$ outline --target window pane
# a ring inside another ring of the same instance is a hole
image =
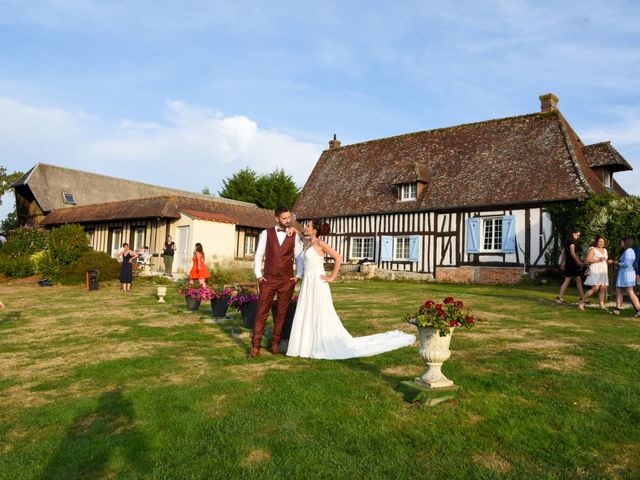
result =
[[[256,238],[253,236],[246,236],[245,239],[245,250],[244,254],[247,255],[251,255],[255,254],[255,242]]]
[[[493,249],[497,250],[501,250],[502,248],[502,219],[494,219],[494,232],[493,245]]]
[[[493,219],[484,220],[484,249],[488,250],[492,250],[493,228]]]

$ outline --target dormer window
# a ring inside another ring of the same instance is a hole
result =
[[[406,183],[400,184],[399,193],[399,201],[407,201],[416,200],[417,196],[417,185],[416,181],[411,183]]]
[[[63,200],[64,204],[72,205],[76,205],[76,203],[75,198],[73,193],[64,192],[63,195]]]
[[[609,189],[613,189],[613,178],[612,174],[609,170],[605,169],[603,172],[603,182],[605,187]]]

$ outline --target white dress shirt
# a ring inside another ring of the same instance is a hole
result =
[[[262,277],[263,260],[265,255],[267,239],[267,230],[263,230],[260,234],[258,244],[255,252],[254,263],[254,272],[257,279]],[[296,269],[296,278],[302,278],[304,267],[302,252],[303,254],[303,244],[297,233],[295,233],[295,242],[294,253]],[[286,232],[278,231],[279,226],[276,229],[276,233],[279,244],[282,245],[286,237]]]

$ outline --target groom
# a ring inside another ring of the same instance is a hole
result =
[[[287,230],[291,223],[291,213],[287,207],[277,207],[274,212],[276,225],[261,232],[254,258],[254,269],[259,288],[258,308],[254,325],[250,358],[260,356],[260,347],[266,321],[270,311],[274,297],[277,293],[277,315],[274,319],[275,325],[272,340],[271,352],[275,354],[279,353],[279,342],[289,304],[296,284],[303,274],[302,242],[297,234],[287,236]],[[296,264],[296,273],[294,277],[293,267],[294,259]],[[262,271],[262,265],[264,257],[264,275]]]

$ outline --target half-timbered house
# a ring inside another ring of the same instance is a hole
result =
[[[631,170],[631,165],[607,142],[585,146],[558,109],[556,95],[548,94],[540,97],[542,112],[396,136],[345,146],[334,138],[322,154],[304,187],[294,208],[299,219],[320,218],[329,220],[332,231],[327,240],[348,261],[372,260],[381,269],[426,274],[441,280],[488,283],[516,282],[524,273],[545,266],[545,253],[553,243],[551,223],[544,206],[550,203],[584,199],[595,194],[626,194],[613,177],[617,171]]]

